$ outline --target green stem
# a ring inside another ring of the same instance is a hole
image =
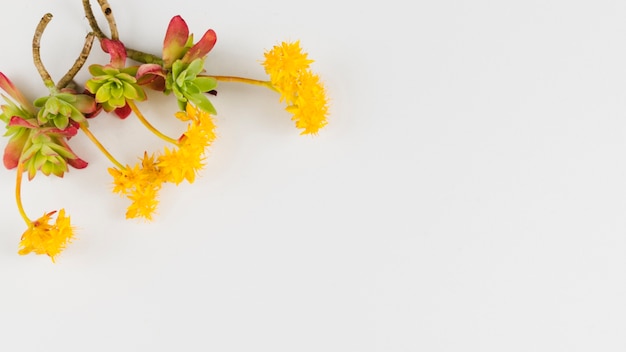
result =
[[[254,85],[263,86],[272,90],[276,91],[276,88],[272,85],[270,81],[265,81],[252,79],[248,78],[233,76],[208,75],[207,75],[197,75],[203,77],[210,77],[216,79],[217,81],[242,83]]]
[[[26,223],[29,227],[32,223],[32,222],[28,217],[24,209],[21,198],[21,189],[23,169],[23,165],[21,162],[18,164],[17,171],[16,184],[15,195],[17,207],[20,214]]]
[[[162,59],[154,55],[126,47],[127,57],[135,61],[143,63],[153,63],[161,65],[163,64]],[[85,14],[91,28],[100,41],[101,40],[109,37],[100,29],[90,4],[90,0],[83,0],[83,5]],[[106,2],[107,1],[98,0],[103,12],[108,19],[112,34],[113,39],[118,39],[117,27],[116,27],[111,8]]]
[[[127,57],[135,61],[143,63],[152,63],[157,64],[162,66],[164,61],[160,58],[154,55],[137,50],[129,48],[126,48],[127,53]]]
[[[129,106],[134,113],[143,125],[149,130],[157,136],[162,139],[166,141],[175,145],[179,145],[178,141],[164,134],[158,130],[152,125],[147,120],[140,111],[136,105],[133,100],[128,100],[127,102]]]
[[[125,167],[111,155],[108,151],[98,140],[88,128],[83,124],[82,125],[81,123],[80,128],[85,134],[96,146],[111,162],[121,170],[125,169]]]

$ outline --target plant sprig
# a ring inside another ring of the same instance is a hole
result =
[[[61,177],[72,168],[81,169],[89,165],[70,146],[70,140],[81,132],[113,165],[107,170],[113,179],[113,192],[130,200],[125,217],[152,220],[158,210],[158,192],[167,184],[193,183],[205,165],[208,149],[216,138],[215,107],[208,97],[216,95],[218,82],[251,84],[268,88],[277,93],[302,134],[316,135],[327,123],[328,101],[321,79],[309,69],[312,62],[300,47],[299,42],[282,43],[265,52],[263,66],[268,77],[261,79],[207,73],[204,68],[208,55],[216,44],[217,34],[210,28],[196,41],[181,15],[173,16],[166,29],[162,54],[157,55],[126,47],[120,37],[113,11],[107,0],[97,0],[108,25],[110,36],[104,33],[94,15],[90,0],[82,0],[84,12],[91,29],[86,35],[82,50],[65,75],[55,83],[41,59],[40,46],[44,31],[54,16],[47,12],[38,23],[32,41],[32,60],[49,94],[31,101],[0,71],[0,85],[5,103],[0,106],[0,121],[4,122],[9,140],[4,152],[3,162],[6,169],[16,169],[15,198],[18,212],[27,227],[21,238],[18,253],[23,255],[31,253],[48,255],[53,260],[73,241],[75,230],[65,209],[50,211],[34,220],[28,216],[22,203],[23,172],[32,180],[38,174]],[[102,113],[113,113],[123,119],[133,114],[149,132],[167,143],[161,151],[145,151],[134,165],[123,163],[106,148],[89,126],[88,120]],[[157,129],[141,111],[139,107],[147,102],[146,90],[152,90],[174,98],[178,109],[174,117],[185,126],[184,132],[175,138]],[[95,63],[88,67],[91,77],[82,84],[75,81],[76,75],[82,70],[90,55],[95,38],[110,58],[109,63]]]

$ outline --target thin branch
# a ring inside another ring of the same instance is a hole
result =
[[[100,3],[101,9],[109,25],[112,40],[118,40],[119,36],[116,24],[114,17],[113,12],[107,0],[98,0],[99,5]]]
[[[119,35],[114,17],[113,12],[107,0],[97,0],[105,17],[109,25],[112,40],[119,40]],[[98,24],[94,14],[89,0],[83,0],[83,5],[86,17],[93,31],[97,37],[101,40],[108,37],[100,28]]]
[[[83,5],[86,17],[87,18],[89,23],[92,30],[99,39],[107,38],[107,36],[103,33],[98,24],[91,7],[90,0],[83,0]]]
[[[135,61],[143,63],[152,63],[154,64],[163,65],[163,60],[160,58],[154,55],[130,48],[126,47],[127,57]]]
[[[65,87],[72,81],[74,77],[80,70],[86,62],[88,58],[89,54],[91,50],[95,35],[92,31],[86,35],[85,43],[81,52],[79,56],[76,60],[74,64],[61,80],[57,84],[57,88],[61,89]]]
[[[34,63],[40,75],[43,80],[45,85],[50,88],[54,87],[54,83],[50,75],[44,66],[41,60],[40,51],[40,45],[41,37],[47,25],[51,20],[53,16],[49,12],[42,17],[37,27],[34,35],[32,44],[33,56]]]
[[[95,17],[89,0],[82,0],[86,17],[93,31],[100,41],[101,40],[108,37],[100,28]],[[163,61],[154,55],[130,48],[126,47],[127,54],[129,58],[142,63],[154,63],[162,65]],[[98,0],[98,1],[111,29],[113,39],[118,39],[118,33],[117,29],[111,8],[106,0]]]

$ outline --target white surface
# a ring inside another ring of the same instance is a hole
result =
[[[107,161],[81,136],[72,141],[75,149],[91,163],[87,170],[72,171],[63,179],[38,177],[23,188],[27,211],[33,216],[65,206],[79,230],[79,238],[52,264],[45,256],[17,256],[16,250],[23,227],[13,201],[14,171],[0,170],[1,225],[0,247],[0,350],[5,351],[540,351],[626,351],[626,105],[626,3],[622,1],[460,1],[380,2],[202,1],[151,2],[110,0],[123,40],[132,47],[158,53],[169,18],[180,13],[197,36],[213,27],[219,39],[206,64],[211,73],[265,77],[259,64],[263,51],[283,40],[300,40],[326,84],[332,101],[330,123],[316,138],[300,136],[274,94],[260,88],[223,83],[215,100],[219,135],[202,176],[195,184],[164,188],[157,221],[146,223],[124,220],[126,201],[111,193]],[[51,11],[55,16],[42,40],[42,55],[53,76],[59,78],[78,54],[87,28],[79,1],[3,1],[1,70],[32,98],[45,93],[30,59],[30,39],[40,16]],[[159,150],[163,144],[145,132],[135,120],[122,121],[103,115],[91,124],[114,154],[130,164],[144,150]],[[174,130],[172,100],[153,97],[141,107],[163,129]],[[94,63],[107,57],[97,53]]]

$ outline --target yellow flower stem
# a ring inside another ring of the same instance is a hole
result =
[[[254,85],[263,86],[273,90],[277,89],[272,85],[270,81],[265,81],[252,79],[248,78],[233,76],[220,76],[202,75],[198,75],[204,77],[210,77],[216,79],[217,81],[230,82],[244,83]]]
[[[28,217],[26,214],[25,210],[24,210],[21,198],[21,188],[23,169],[23,164],[20,162],[17,169],[16,186],[15,192],[16,202],[18,209],[19,213],[26,223],[26,224],[30,226],[32,222]]]
[[[175,145],[179,144],[177,140],[170,137],[157,130],[154,126],[150,124],[140,111],[136,105],[133,100],[128,100],[127,102],[129,106],[134,113],[143,125],[149,130],[157,136],[162,139],[166,141]]]
[[[85,134],[96,146],[109,160],[121,170],[125,169],[125,167],[111,155],[108,151],[98,140],[87,127],[83,124],[82,125],[81,123],[80,128]]]

